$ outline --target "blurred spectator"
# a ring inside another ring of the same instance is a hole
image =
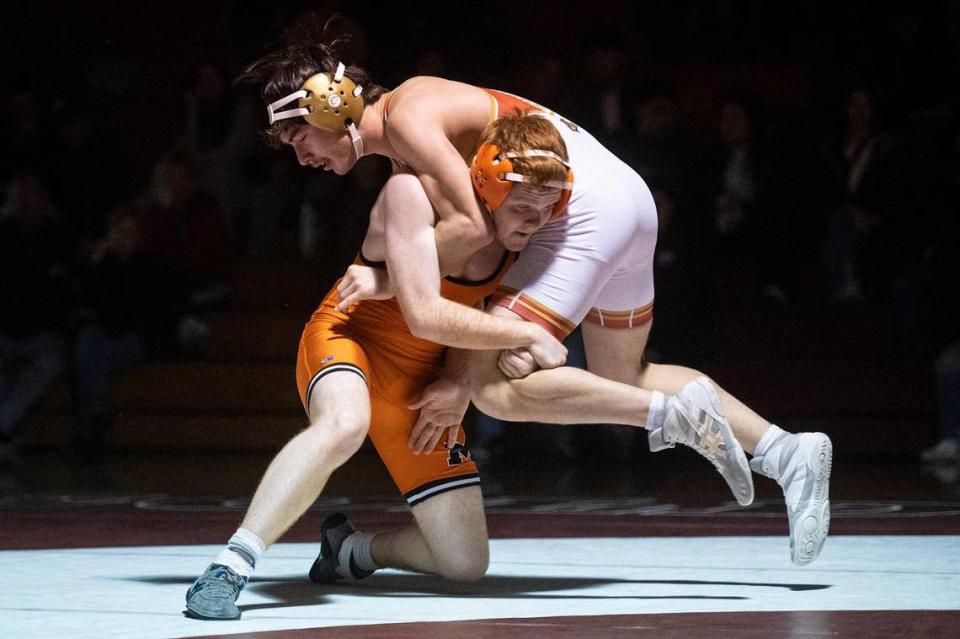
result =
[[[878,111],[874,95],[865,89],[856,87],[847,94],[845,127],[842,139],[825,147],[823,153],[833,181],[837,204],[828,222],[827,236],[823,248],[823,267],[828,302],[835,303],[879,296],[889,275],[886,265],[891,257],[884,254],[890,247],[887,220],[899,201],[894,192],[896,181],[891,170],[891,158],[894,152],[894,139],[882,132],[878,123]]]
[[[629,160],[652,189],[659,190],[673,199],[684,197],[689,193],[689,182],[693,174],[692,158],[693,154],[692,141],[687,137],[679,119],[676,97],[670,87],[657,83],[652,83],[631,97],[630,103],[631,129],[631,150],[624,160]]]
[[[24,416],[58,378],[63,368],[64,334],[69,311],[70,271],[66,238],[45,186],[35,173],[23,169],[16,176],[8,190],[0,221],[0,356],[0,459],[13,456],[13,439]]]
[[[305,259],[320,258],[316,265],[318,279],[331,282],[342,274],[358,253],[368,224],[370,211],[390,171],[390,163],[382,157],[365,157],[358,162],[345,178],[337,178],[329,174],[319,175],[314,174],[307,180],[304,206],[302,210],[301,230],[307,234],[302,237],[302,254]]]
[[[650,188],[656,204],[659,224],[657,247],[655,258],[656,302],[656,319],[649,347],[656,357],[690,364],[692,355],[703,343],[705,324],[709,317],[707,300],[708,262],[702,258],[707,252],[711,230],[711,221],[702,207],[697,207],[690,185],[693,178],[693,148],[678,123],[676,99],[669,87],[654,84],[633,98],[631,113],[635,130],[628,159]]]
[[[130,205],[122,205],[112,212],[106,233],[95,245],[81,276],[81,322],[77,332],[73,363],[76,407],[75,441],[73,451],[80,461],[91,461],[98,457],[110,428],[112,415],[109,405],[110,382],[117,374],[142,362],[149,356],[168,353],[176,344],[177,327],[186,309],[185,290],[179,277],[170,264],[145,250],[144,219]]]
[[[786,279],[791,220],[777,204],[772,187],[774,169],[773,156],[762,143],[758,119],[759,103],[747,91],[737,90],[725,95],[721,106],[718,137],[707,150],[704,183],[706,204],[712,208],[717,255],[720,264],[732,270],[734,279],[720,285],[724,297],[736,291],[727,287],[734,285],[744,287],[739,293],[760,294],[779,303],[789,302],[783,285]]]
[[[197,182],[195,164],[184,154],[175,154],[162,160],[156,165],[153,177],[153,199],[145,220],[144,249],[174,265],[182,274],[190,291],[192,305],[202,307],[224,301],[228,293],[227,278],[229,269],[227,236],[218,201],[214,196],[201,189]]]
[[[243,166],[248,194],[244,207],[243,224],[234,229],[235,237],[241,239],[248,255],[258,260],[281,259],[296,252],[297,223],[299,207],[302,200],[302,185],[295,163],[288,157],[274,154],[270,156],[261,155],[245,159]]]
[[[259,215],[261,210],[248,204],[251,188],[249,166],[260,162],[268,153],[259,142],[257,134],[261,127],[262,110],[258,98],[247,92],[232,90],[226,68],[212,62],[205,62],[197,67],[195,85],[184,96],[185,123],[179,146],[190,161],[198,188],[215,197],[220,206],[226,228],[237,237],[242,237],[247,218]]]
[[[36,93],[31,89],[24,87],[15,88],[5,97],[4,108],[1,113],[3,124],[0,129],[0,183],[11,179],[23,166],[40,167],[43,157],[50,145],[50,136],[43,120],[44,111]]]
[[[942,215],[935,229],[935,238],[923,261],[923,278],[917,287],[923,292],[920,296],[926,321],[923,327],[925,333],[929,334],[934,342],[938,421],[939,443],[921,453],[924,461],[933,463],[960,462],[960,312],[955,301],[957,284],[960,280],[960,255],[956,252],[960,244],[960,219],[955,201],[949,212]]]
[[[568,116],[595,136],[602,144],[619,157],[623,158],[629,149],[628,132],[629,127],[625,89],[628,83],[625,76],[623,44],[619,35],[604,31],[591,35],[586,47],[584,68],[580,70],[582,79],[590,86],[584,94],[588,99],[579,100],[573,105],[574,109]],[[561,108],[548,103],[549,108]]]
[[[942,350],[936,361],[935,368],[937,383],[938,417],[938,443],[922,452],[922,459],[926,462],[935,464],[960,461],[960,338]]]
[[[76,105],[68,105],[60,108],[56,116],[57,138],[46,159],[53,194],[65,226],[75,242],[89,243],[103,234],[106,223],[106,213],[115,201],[130,194],[124,192],[128,183],[113,155],[107,150],[103,137],[95,133],[89,114]]]
[[[745,100],[730,96],[722,105],[719,126],[719,137],[715,143],[712,171],[712,202],[714,209],[714,227],[718,235],[735,249],[730,252],[745,253],[748,245],[744,229],[746,221],[756,207],[762,190],[759,162],[753,140],[753,126],[752,113]]]
[[[525,50],[526,60],[516,70],[518,76],[514,81],[525,98],[546,106],[563,116],[574,118],[576,110],[573,106],[574,94],[568,90],[568,79],[564,58],[556,51]]]

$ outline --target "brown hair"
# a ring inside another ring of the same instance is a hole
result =
[[[481,136],[481,144],[490,143],[498,147],[502,153],[518,152],[530,150],[544,150],[553,152],[565,160],[569,159],[565,142],[559,132],[549,120],[533,113],[518,110],[514,113],[502,116],[487,126]],[[515,172],[530,178],[533,183],[541,184],[551,181],[565,181],[567,176],[567,168],[552,158],[544,157],[531,157],[529,158],[516,158],[511,160]]]
[[[286,34],[287,44],[249,64],[241,75],[236,79],[235,83],[254,83],[262,85],[262,97],[266,105],[299,90],[307,79],[318,73],[334,74],[340,61],[339,48],[350,39],[346,36],[335,36],[331,34],[330,25],[334,18],[327,21],[319,29],[317,17],[313,15],[304,19],[304,23]],[[368,73],[359,66],[346,66],[344,74],[364,90],[361,95],[366,105],[376,102],[384,92],[384,88],[372,82]],[[280,146],[280,134],[286,130],[306,123],[300,117],[277,121],[263,131],[268,144],[275,147]]]

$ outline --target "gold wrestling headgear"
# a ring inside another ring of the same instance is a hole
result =
[[[363,143],[356,128],[362,117],[365,105],[362,96],[363,88],[355,84],[345,73],[345,65],[339,61],[336,71],[332,77],[326,72],[316,74],[308,78],[299,90],[267,105],[269,124],[283,119],[302,117],[311,125],[321,129],[337,133],[345,130],[349,134],[358,158],[364,155]],[[298,108],[278,110],[296,100]]]

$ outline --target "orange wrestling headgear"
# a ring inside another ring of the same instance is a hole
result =
[[[504,153],[493,143],[482,143],[471,162],[470,173],[475,190],[491,213],[495,212],[507,197],[514,183],[518,182],[536,184],[549,187],[562,189],[562,195],[551,211],[551,220],[562,214],[570,200],[573,186],[573,174],[567,161],[552,151],[535,149],[509,153]],[[555,181],[539,182],[515,172],[511,160],[526,157],[544,157],[553,159],[562,164],[567,170],[565,181]]]

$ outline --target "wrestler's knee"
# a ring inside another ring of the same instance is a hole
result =
[[[512,390],[507,379],[496,366],[496,359],[490,355],[496,352],[479,352],[471,357],[469,374],[471,399],[477,408],[488,415],[498,418],[503,418],[510,409]]]
[[[345,460],[352,456],[362,445],[366,437],[369,425],[367,420],[358,415],[336,412],[323,415],[311,420],[310,426],[301,434],[326,451],[334,458]]]
[[[512,397],[508,383],[503,381],[502,383],[479,386],[473,386],[471,390],[471,400],[478,409],[487,415],[499,419],[508,419],[511,413]]]
[[[459,546],[435,557],[438,572],[445,578],[455,581],[472,582],[481,579],[487,572],[489,565],[489,545],[485,538],[481,543],[470,544],[466,546]]]

